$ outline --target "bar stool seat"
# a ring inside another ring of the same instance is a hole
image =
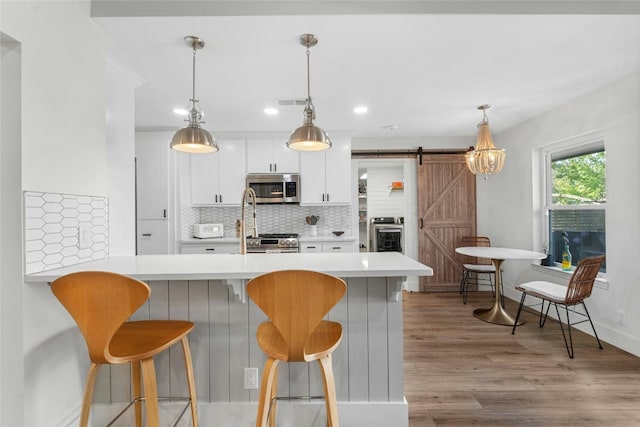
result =
[[[126,276],[110,272],[88,271],[68,274],[57,279],[51,285],[53,293],[72,316],[83,335],[87,346],[91,362],[86,382],[79,426],[87,427],[91,406],[94,387],[99,369],[104,364],[119,364],[130,363],[132,372],[132,386],[134,399],[114,420],[132,405],[135,409],[135,421],[137,427],[142,426],[142,413],[141,402],[145,400],[147,425],[155,427],[159,425],[157,385],[153,357],[177,343],[182,344],[189,395],[187,404],[178,419],[183,415],[185,410],[190,407],[193,425],[198,426],[195,385],[188,334],[195,327],[192,322],[181,320],[160,320],[126,321],[147,300],[151,292],[149,286],[145,283]]]

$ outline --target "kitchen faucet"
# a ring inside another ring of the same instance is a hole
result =
[[[253,209],[252,215],[253,217],[251,229],[251,238],[258,238],[256,215],[256,193],[252,188],[248,187],[243,191],[242,198],[241,216],[240,223],[240,254],[246,254],[246,241],[247,237],[245,227],[245,208],[248,202],[252,201]]]

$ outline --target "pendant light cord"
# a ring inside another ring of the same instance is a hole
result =
[[[192,69],[192,105],[194,110],[195,108],[196,99],[195,94],[195,90],[196,70],[196,49],[194,44],[193,50]]]
[[[309,101],[311,99],[310,92],[310,48],[308,44],[307,45],[306,53],[307,59],[307,79],[308,93],[308,97]]]

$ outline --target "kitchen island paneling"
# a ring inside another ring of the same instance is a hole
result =
[[[402,303],[397,294],[406,275],[431,275],[431,269],[399,253],[355,253],[345,254],[172,255],[164,256],[119,257],[25,277],[28,282],[48,282],[65,273],[81,270],[110,270],[137,277],[148,282],[152,290],[150,300],[136,312],[135,319],[188,319],[197,324],[190,337],[202,425],[221,425],[248,426],[254,423],[259,390],[245,390],[243,382],[244,368],[258,366],[260,373],[265,359],[255,340],[256,329],[267,317],[244,294],[244,286],[250,278],[267,271],[288,268],[302,268],[323,271],[342,277],[347,283],[347,294],[329,313],[328,318],[343,324],[344,339],[334,353],[333,360],[340,417],[343,425],[408,426],[408,410],[403,391]],[[94,418],[99,423],[129,399],[127,369],[112,369],[100,377],[95,400]],[[292,363],[281,366],[278,392],[279,396],[323,394],[317,364]],[[186,391],[181,372],[181,349],[172,349],[156,359],[159,393],[166,396],[184,396]],[[278,411],[279,422],[310,420],[305,425],[323,425],[324,413],[323,402],[285,404]],[[174,408],[170,407],[163,412],[168,416]],[[83,352],[84,348],[65,350]]]

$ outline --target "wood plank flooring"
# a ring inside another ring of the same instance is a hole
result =
[[[467,305],[463,305],[459,293],[404,293],[404,367],[405,393],[409,406],[409,427],[451,426],[640,426],[640,359],[603,342],[603,350],[599,349],[594,337],[575,330],[574,339],[575,359],[568,358],[558,323],[549,319],[543,330],[538,327],[537,316],[530,313],[523,314],[526,324],[518,327],[514,336],[510,327],[490,324],[475,318],[472,313],[474,308],[491,306],[491,292],[470,292]],[[507,311],[515,315],[518,306],[512,301],[507,301]]]

